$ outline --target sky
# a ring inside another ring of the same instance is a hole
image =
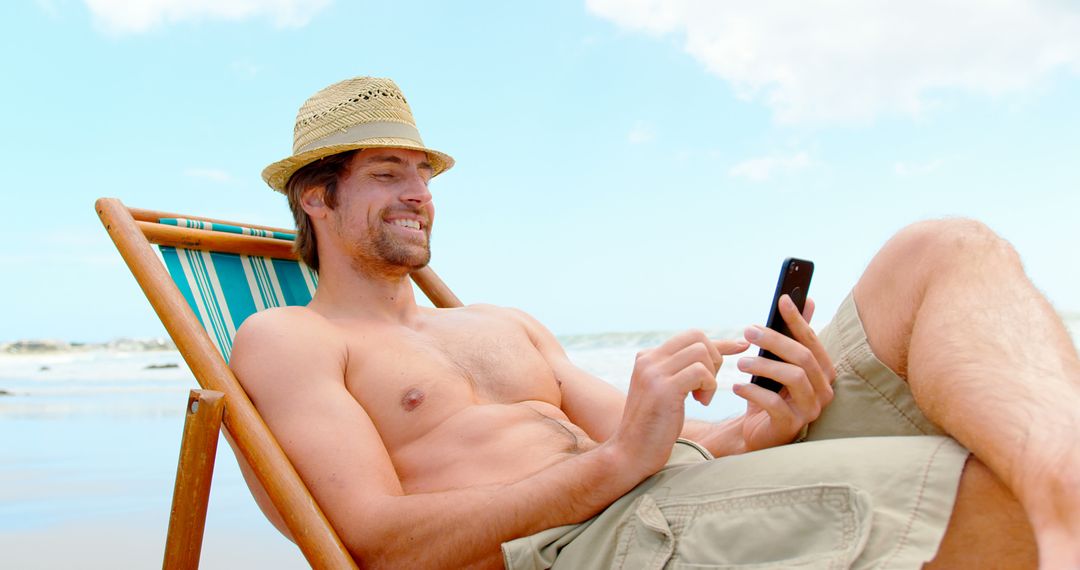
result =
[[[542,2],[381,2],[330,0],[19,0],[0,7],[0,59],[3,71],[3,202],[7,209],[0,260],[0,342],[36,337],[92,342],[119,337],[163,337],[163,329],[93,213],[94,199],[111,195],[132,206],[280,226],[292,224],[285,200],[260,181],[261,168],[290,154],[295,112],[308,96],[328,84],[357,75],[392,77],[406,94],[426,144],[455,156],[457,166],[431,182],[436,207],[432,266],[466,303],[482,302],[523,308],[558,334],[735,327],[764,320],[781,261],[790,255],[816,261],[811,297],[830,315],[878,249],[897,230],[920,219],[960,216],[980,219],[1016,246],[1033,281],[1062,313],[1080,313],[1080,104],[1080,4],[1063,0],[756,1],[656,0],[553,0]]]

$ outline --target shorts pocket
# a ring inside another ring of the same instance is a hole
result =
[[[848,568],[862,551],[869,535],[872,516],[870,496],[865,492],[850,485],[820,485],[748,490],[744,493],[686,496],[655,501],[647,495],[638,500],[634,513],[618,531],[615,568],[735,569],[824,568]]]
[[[620,524],[616,532],[616,551],[611,568],[641,570],[653,570],[663,568],[671,558],[674,545],[674,537],[668,524],[652,496],[645,494],[638,498],[632,507],[634,513]]]

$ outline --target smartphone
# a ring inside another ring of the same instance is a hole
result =
[[[787,258],[783,262],[775,292],[772,301],[766,326],[791,338],[792,333],[786,324],[778,308],[779,299],[785,294],[789,295],[801,314],[805,306],[807,294],[814,268],[813,262],[794,258]],[[778,381],[756,375],[751,378],[752,383],[778,393],[784,387]],[[762,348],[758,356],[778,361],[783,359]]]

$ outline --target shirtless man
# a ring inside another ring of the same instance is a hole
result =
[[[760,479],[731,475],[751,488],[774,476],[793,489],[826,481],[817,494],[840,490],[864,522],[865,535],[844,547],[843,564],[910,567],[934,557],[931,567],[1032,567],[1051,568],[1080,568],[1080,360],[1060,320],[1023,274],[1018,258],[1007,244],[975,221],[919,223],[900,232],[876,256],[853,291],[850,313],[867,349],[859,362],[841,353],[846,331],[818,337],[808,325],[814,304],[801,316],[787,298],[779,304],[794,340],[754,326],[742,340],[713,340],[691,330],[637,356],[628,395],[574,367],[550,332],[521,311],[481,305],[434,310],[416,305],[409,273],[428,264],[434,207],[428,185],[453,159],[423,146],[401,92],[388,80],[359,78],[332,85],[309,99],[298,115],[293,156],[266,169],[264,179],[288,195],[299,227],[298,251],[319,273],[319,287],[310,305],[265,311],[248,319],[236,336],[231,366],[344,542],[363,567],[601,566],[638,564],[628,521],[668,537],[670,559],[697,563],[674,519],[666,474],[710,481],[765,465]],[[751,385],[736,385],[735,393],[748,401],[745,415],[715,425],[684,420],[683,404],[688,393],[706,405],[712,399],[722,356],[743,352],[752,343],[780,355],[786,362],[740,359],[741,371],[773,378],[786,387],[779,395]],[[874,417],[865,421],[866,433],[847,433],[863,420],[829,420],[865,406],[846,386],[886,375],[895,384],[885,398],[910,423],[920,435],[876,430]],[[676,441],[681,435],[720,459],[687,464]],[[890,511],[890,489],[898,487],[901,501],[918,498],[911,510]],[[613,530],[587,549],[572,546],[607,525]],[[810,532],[806,526],[774,538],[780,544]],[[671,530],[641,510],[655,503]],[[745,539],[724,534],[711,542],[736,545]],[[725,487],[714,492],[721,500],[744,492]],[[904,436],[830,440],[847,435]],[[807,433],[812,442],[784,445]]]

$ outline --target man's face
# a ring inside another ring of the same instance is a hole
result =
[[[342,240],[355,266],[364,271],[400,273],[402,269],[410,271],[426,266],[430,258],[430,235],[434,209],[428,186],[433,170],[424,152],[404,149],[365,149],[353,157],[348,174],[339,181],[337,192],[337,206],[330,214],[330,227]]]

